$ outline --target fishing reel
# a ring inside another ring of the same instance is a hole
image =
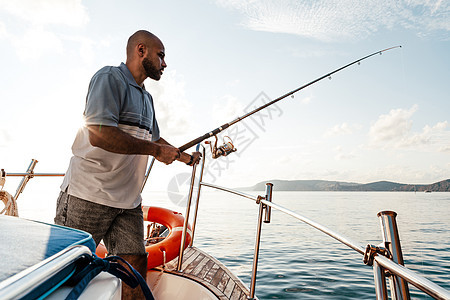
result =
[[[211,141],[205,141],[205,143],[210,145],[211,152],[212,154],[212,158],[215,159],[221,156],[226,156],[236,151],[238,150],[234,147],[234,146],[232,141],[230,137],[226,136],[224,136],[223,141],[224,145],[217,147],[218,139],[216,135],[215,134],[215,139],[214,146]],[[229,139],[226,143],[225,138]]]

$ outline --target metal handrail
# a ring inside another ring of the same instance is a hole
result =
[[[5,176],[12,177],[23,177],[18,187],[14,196],[13,197],[14,201],[18,201],[17,200],[19,196],[22,192],[30,179],[36,176],[39,177],[44,177],[63,176],[66,174],[62,173],[34,173],[34,169],[36,165],[39,162],[35,159],[32,159],[28,168],[26,172],[24,173],[8,173],[4,171],[4,169],[1,170],[1,176],[4,181]]]
[[[359,245],[355,242],[348,238],[320,224],[305,217],[286,208],[271,202],[265,200],[261,200],[264,204],[270,206],[279,210],[317,229],[346,245],[361,254],[365,254],[365,248]]]
[[[373,260],[387,270],[407,281],[422,291],[437,299],[450,299],[450,292],[415,272],[383,256],[376,255]],[[255,201],[276,209],[289,215],[319,230],[363,255],[365,254],[365,248],[359,245],[355,242],[341,234],[337,233],[330,229],[295,212],[272,202],[259,198],[260,196],[256,197],[231,189],[203,182],[200,182],[201,185],[232,193]]]
[[[415,272],[403,266],[398,264],[391,260],[386,257],[378,255],[374,259],[377,263],[383,267],[396,275],[401,277],[422,291],[426,293],[436,299],[450,299],[450,292],[433,282],[427,279]]]
[[[241,197],[247,198],[254,201],[258,201],[258,197],[253,196],[239,191],[233,189],[227,188],[212,184],[204,182],[200,182],[200,185],[209,187],[224,191],[232,193],[236,195],[243,196]]]
[[[346,237],[340,234],[335,232],[328,228],[297,213],[284,207],[269,201],[262,199],[261,200],[261,196],[254,196],[232,189],[204,182],[200,182],[200,185],[209,187],[224,191],[247,198],[256,202],[260,201],[264,204],[271,207],[275,208],[315,228],[343,243],[361,254],[365,254],[365,248],[357,245],[357,243]]]
[[[65,173],[6,173],[6,176],[15,177],[23,177],[27,176],[34,177],[60,177],[65,175]]]
[[[35,287],[43,283],[54,274],[62,270],[83,256],[91,256],[92,254],[89,248],[83,245],[76,245],[71,247],[70,247],[63,250],[35,265],[5,280],[0,283],[0,299],[18,299],[23,297],[24,295]]]

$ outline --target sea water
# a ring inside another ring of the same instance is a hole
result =
[[[396,211],[405,266],[415,271],[444,288],[450,291],[450,193],[377,192],[278,192],[274,186],[274,202],[323,225],[349,238],[364,247],[368,244],[377,245],[382,242],[381,229],[377,213],[386,210]],[[315,229],[279,211],[273,210],[271,223],[263,225],[255,295],[260,299],[375,299],[372,267],[364,265],[362,255]],[[258,213],[258,206],[251,200],[226,193],[202,188],[194,245],[219,259],[249,287],[250,282]],[[22,217],[52,222],[57,192],[54,200],[48,199],[44,207],[37,202],[19,203]],[[173,203],[165,192],[143,192],[144,205],[162,206],[185,213],[185,208],[181,202]],[[426,295],[409,285],[412,299],[429,299]],[[247,192],[256,195],[264,192]]]

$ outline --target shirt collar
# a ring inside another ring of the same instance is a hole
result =
[[[145,90],[145,86],[143,85],[142,87],[137,84],[133,76],[127,66],[122,62],[119,67],[119,68],[125,76],[129,84],[130,84],[138,88]]]

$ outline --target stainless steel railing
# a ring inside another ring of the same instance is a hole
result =
[[[385,211],[378,213],[383,233],[383,242],[380,246],[376,246],[369,245],[365,248],[349,238],[334,231],[310,219],[284,207],[272,202],[272,183],[266,183],[266,191],[264,196],[254,196],[232,189],[216,185],[202,181],[205,162],[205,149],[202,145],[203,149],[203,156],[200,173],[200,179],[197,184],[197,195],[192,230],[192,238],[190,246],[194,243],[195,226],[197,219],[197,214],[202,186],[208,187],[234,194],[255,201],[259,206],[259,210],[255,243],[254,255],[251,281],[250,286],[250,299],[254,299],[255,293],[256,274],[258,262],[260,240],[263,218],[263,213],[265,212],[264,222],[270,223],[271,208],[276,209],[299,220],[324,233],[359,253],[364,255],[364,262],[373,266],[374,279],[376,295],[377,299],[388,299],[386,280],[386,276],[389,279],[392,299],[410,299],[408,283],[413,285],[422,291],[436,299],[450,299],[450,292],[415,272],[403,266],[403,260],[395,217],[397,213],[389,211]],[[183,230],[182,242],[184,242],[186,234],[187,228],[187,221],[189,217],[195,180],[196,170],[195,165],[192,172],[191,183],[185,217],[185,222]],[[183,256],[184,243],[183,243],[180,248],[177,270],[181,271]]]
[[[23,191],[27,184],[30,179],[34,177],[47,177],[64,176],[64,173],[34,173],[34,168],[38,162],[36,159],[32,159],[30,164],[25,173],[6,173],[4,169],[1,169],[0,174],[0,187],[2,190],[6,180],[6,176],[13,177],[23,177],[17,188],[15,195],[5,203],[5,207],[0,212],[0,214],[6,213],[11,215],[18,216],[18,212],[16,203],[18,198]]]
[[[36,165],[39,162],[35,159],[32,159],[30,164],[25,173],[6,173],[2,168],[1,173],[1,175],[3,179],[6,175],[10,177],[23,177],[18,187],[14,196],[14,199],[17,200],[17,199],[24,189],[30,179],[36,176],[37,177],[47,177],[64,176],[64,173],[34,173],[34,169]]]

